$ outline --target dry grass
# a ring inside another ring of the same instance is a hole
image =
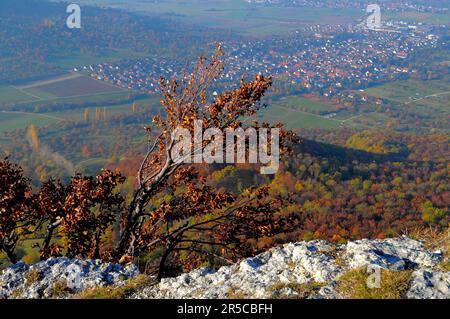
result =
[[[425,227],[421,228],[416,228],[405,233],[408,237],[424,242],[425,247],[431,251],[441,250],[443,254],[443,259],[439,266],[442,271],[450,271],[450,228],[443,232],[435,228]]]
[[[430,250],[438,250],[438,249],[442,250],[444,254],[449,255],[450,251],[450,228],[442,232],[436,228],[426,227],[418,227],[413,229],[409,229],[404,232],[405,235],[411,238],[416,240],[423,241],[426,248]]]
[[[248,295],[241,291],[237,291],[237,290],[233,288],[229,288],[227,292],[227,298],[230,299],[248,299],[249,297]]]
[[[283,295],[281,295],[277,296],[277,293],[285,289],[291,289],[298,293],[298,295],[294,297],[297,299],[305,299],[312,295],[312,294],[317,292],[325,285],[322,283],[313,282],[310,282],[306,283],[294,283],[282,284],[282,283],[275,285],[270,288],[270,291],[276,295],[273,297],[283,298]]]
[[[368,282],[369,276],[372,275],[365,270],[367,269],[358,269],[354,270],[351,270],[342,275],[338,280],[337,289],[344,297],[352,299],[404,299],[409,286],[412,271],[395,271],[381,270],[381,280],[379,288],[373,288],[369,287]]]
[[[138,276],[129,280],[123,285],[119,287],[97,287],[89,289],[77,294],[72,297],[74,299],[125,299],[144,287],[151,285],[152,281],[149,276],[143,275]]]
[[[30,269],[25,276],[25,286],[28,287],[32,285],[42,279],[42,275],[39,270],[35,269]]]
[[[447,258],[439,265],[440,269],[441,270],[445,272],[450,272],[450,260]]]
[[[52,298],[58,298],[58,299],[62,298],[66,298],[71,294],[73,293],[73,290],[70,288],[69,287],[66,280],[64,279],[60,279],[62,280],[58,280],[54,285],[52,291]]]
[[[330,249],[321,251],[319,252],[322,254],[330,257],[333,258],[336,265],[342,268],[345,267],[345,263],[341,256],[342,255],[342,251],[339,248],[335,247],[331,247]]]

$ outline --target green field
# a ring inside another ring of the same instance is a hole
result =
[[[0,111],[0,134],[9,131],[17,129],[22,129],[26,128],[32,124],[37,125],[35,126],[43,127],[58,123],[60,120],[56,117],[50,116],[46,114],[36,114],[30,113],[12,112]],[[2,142],[0,139],[0,145]]]
[[[117,99],[127,99],[131,92],[123,90],[123,91],[101,93],[95,94],[75,96],[58,98],[36,89],[28,89],[20,91],[13,87],[1,87],[0,90],[3,89],[6,94],[0,97],[0,107],[3,105],[25,105],[33,106],[42,104],[44,102],[48,104],[64,102],[69,104],[73,103],[96,102],[106,102]],[[27,94],[33,94],[34,96],[29,95]]]
[[[273,123],[282,122],[289,128],[293,129],[298,128],[312,129],[314,128],[331,129],[343,126],[350,126],[359,129],[364,129],[376,127],[384,127],[389,120],[389,117],[383,114],[373,113],[349,113],[344,110],[337,111],[333,105],[314,101],[302,96],[288,96],[275,102],[271,103],[267,109],[263,110],[259,117],[261,119]]]
[[[279,104],[285,107],[294,109],[299,110],[303,110],[307,112],[316,113],[331,112],[334,110],[332,105],[328,105],[323,103],[315,102],[300,96],[288,96],[280,101]]]
[[[37,98],[23,91],[12,86],[8,86],[4,85],[6,86],[0,86],[0,105],[3,104],[12,104],[32,101],[36,99]]]
[[[343,121],[347,126],[352,126],[356,128],[364,129],[371,128],[379,128],[381,129],[385,127],[388,121],[393,120],[385,114],[377,113],[364,113],[366,114],[361,114],[350,117]]]
[[[146,57],[146,55],[131,50],[121,49],[114,50],[110,50],[109,52],[105,52],[98,56],[96,56],[85,54],[75,54],[62,58],[56,60],[55,64],[61,68],[70,70],[76,67],[84,66],[89,65],[110,62],[116,62],[125,59],[133,59]]]
[[[98,102],[106,102],[115,99],[125,99],[130,95],[131,91],[123,89],[117,88],[116,91],[84,94],[69,96],[59,97],[44,90],[45,86],[35,86],[23,88],[11,86],[0,86],[0,110],[2,105],[15,105],[26,104],[32,106],[42,104],[43,101],[47,104],[60,102],[69,103]]]
[[[420,116],[429,116],[429,114],[434,114],[433,116],[437,118],[447,118],[450,114],[450,84],[445,81],[411,81],[401,81],[371,88],[366,91],[367,94],[371,96],[383,98],[400,104],[405,107],[413,111]]]
[[[294,6],[290,7],[257,5],[248,3],[243,0],[200,0],[182,1],[176,0],[154,1],[130,0],[126,1],[120,0],[78,0],[79,4],[94,4],[118,8],[170,18],[186,23],[191,23],[202,26],[223,28],[232,30],[245,35],[256,36],[266,36],[291,32],[305,25],[320,24],[345,24],[357,21],[364,16],[364,11],[356,8],[335,9]],[[443,14],[421,13],[412,11],[398,12],[384,11],[383,15],[390,19],[401,20],[411,22],[419,22],[435,24],[450,24],[450,14]]]
[[[186,23],[191,23],[201,26],[224,28],[246,35],[257,36],[266,36],[291,32],[305,25],[322,23],[333,24],[349,23],[359,18],[363,15],[362,11],[353,8],[343,9],[292,7],[285,7],[254,5],[241,0],[203,0],[181,1],[177,0],[153,1],[130,0],[126,2],[117,0],[79,0],[79,4],[95,4],[117,8],[121,8],[137,12],[167,17]]]
[[[434,80],[424,81],[411,80],[407,81],[400,81],[370,88],[362,93],[354,92],[358,94],[366,94],[371,96],[385,99],[419,119],[428,119],[428,124],[421,127],[424,128],[435,128],[433,120],[442,123],[450,116],[450,84],[445,80]],[[388,120],[381,117],[375,118],[358,119],[358,121],[362,120],[366,123],[370,122],[375,124]]]
[[[289,128],[293,129],[296,128],[320,128],[329,129],[338,127],[341,125],[342,121],[327,118],[322,116],[300,111],[287,108],[277,105],[272,105],[262,112],[262,117],[263,119],[272,123],[282,122]]]
[[[89,107],[85,108],[80,108],[72,110],[66,110],[62,112],[57,112],[45,113],[51,116],[59,117],[65,120],[76,122],[83,120],[85,110],[88,110],[90,117],[93,118],[95,111],[96,107]],[[100,107],[101,108],[105,107],[107,111],[107,116],[111,116],[123,114],[132,114],[132,103],[124,103],[126,104],[114,105],[108,105],[106,104]],[[146,99],[137,101],[138,109],[139,111],[143,111],[149,107],[159,107],[159,97],[155,97],[148,98]]]
[[[32,124],[33,124],[39,127],[44,127],[56,124],[62,121],[66,121],[77,122],[84,121],[84,113],[87,109],[91,120],[94,118],[96,108],[106,108],[107,117],[124,114],[132,114],[132,102],[124,104],[118,105],[110,105],[106,104],[99,107],[93,107],[81,108],[70,110],[66,110],[59,112],[39,113],[17,112],[0,111],[0,135],[5,132],[17,129],[25,129]],[[153,97],[146,99],[137,101],[138,109],[140,112],[150,107],[159,107],[159,97]],[[0,144],[6,142],[6,140],[0,140]]]
[[[430,24],[450,24],[450,14],[426,13],[417,12],[409,11],[404,12],[385,12],[386,16],[392,19],[405,21],[410,22],[420,22]]]
[[[444,96],[446,92],[450,92],[450,84],[444,81],[418,81],[411,80],[407,81],[400,81],[367,89],[365,93],[371,96],[383,98],[402,103],[411,103],[418,99],[423,99],[428,96],[430,100],[434,99],[432,95],[439,94],[437,97]]]

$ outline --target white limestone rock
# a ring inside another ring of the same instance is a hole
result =
[[[411,299],[450,299],[450,272],[431,271],[420,269],[421,270],[414,271],[411,278],[411,283],[410,288],[406,296]]]
[[[345,261],[350,268],[359,268],[371,265],[379,266],[384,269],[393,270],[402,270],[421,267],[435,267],[442,257],[440,254],[427,251],[421,242],[416,241],[406,237],[395,238],[382,240],[367,240],[367,239],[350,242],[346,246]]]
[[[125,267],[115,264],[107,263],[97,260],[85,260],[64,258],[51,258],[45,261],[42,261],[31,266],[19,263],[8,268],[0,274],[0,298],[29,298],[33,299],[55,297],[55,287],[59,285],[60,289],[64,288],[69,294],[83,291],[84,289],[102,286],[116,285],[137,275],[138,271],[136,266],[132,265]]]
[[[130,297],[139,299],[148,298],[318,298],[340,299],[345,297],[338,292],[337,284],[340,275],[350,270],[370,266],[376,266],[393,271],[412,269],[411,283],[406,298],[450,298],[450,273],[441,272],[438,267],[442,257],[442,252],[429,252],[422,243],[405,237],[381,240],[360,240],[341,245],[332,244],[325,241],[316,241],[292,243],[274,248],[257,256],[245,259],[235,264],[222,267],[216,270],[206,267],[198,269],[173,278],[165,278],[160,283],[141,288]],[[99,261],[85,260],[76,260],[65,258],[54,258],[30,266],[19,263],[3,271],[0,275],[0,298],[45,298],[54,297],[54,288],[56,283],[63,281],[71,293],[81,292],[85,289],[98,286],[121,285],[128,279],[136,276],[138,272],[135,266],[125,267]]]
[[[349,270],[370,266],[376,266],[393,271],[416,269],[412,278],[411,288],[408,293],[408,298],[450,298],[448,294],[448,275],[433,271],[430,275],[425,275],[429,270],[436,269],[443,256],[440,252],[430,252],[425,249],[422,243],[405,237],[391,239],[379,240],[362,240],[350,242],[346,245],[336,245],[321,241],[292,243],[277,247],[257,256],[243,260],[235,265],[222,267],[216,271],[206,268],[194,271],[175,278],[166,278],[160,284],[153,287],[148,287],[135,294],[133,298],[291,298],[304,297],[295,288],[305,284],[318,283],[324,285],[307,297],[312,298],[338,299],[343,298],[336,287],[339,276]]]

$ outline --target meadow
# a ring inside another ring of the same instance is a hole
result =
[[[314,101],[301,96],[288,96],[281,99],[279,104],[285,107],[294,109],[301,110],[312,113],[324,113],[332,112],[334,109],[332,105]]]
[[[0,134],[9,131],[26,128],[33,124],[39,127],[44,127],[52,125],[57,123],[62,120],[50,115],[37,113],[12,112],[4,111],[0,111]],[[0,140],[0,145],[2,144],[2,140]]]
[[[192,23],[199,26],[216,27],[231,30],[241,34],[258,37],[263,36],[278,35],[288,33],[309,24],[325,23],[330,24],[348,23],[362,17],[363,13],[359,10],[351,8],[341,9],[293,7],[259,6],[248,3],[242,0],[193,0],[189,2],[174,0],[147,2],[136,0],[131,0],[126,2],[114,0],[80,0],[79,4],[94,4],[119,8],[142,13],[155,14],[162,17],[166,17],[186,23]]]
[[[34,85],[32,88],[50,97],[61,98],[73,97],[78,96],[83,96],[95,94],[107,93],[122,90],[114,86],[107,83],[94,80],[94,79],[83,76],[78,76],[72,78],[53,82]]]
[[[4,86],[0,86],[0,105],[5,104],[14,104],[24,102],[29,102],[37,99],[36,98],[36,97],[19,89],[12,86],[6,85],[2,85]]]
[[[297,109],[292,109],[278,104],[274,104],[269,106],[266,110],[262,111],[261,116],[264,120],[272,123],[276,123],[280,122],[284,123],[287,127],[292,129],[299,128],[319,128],[330,129],[339,127],[343,121],[327,118],[323,116],[301,111]]]
[[[54,63],[59,67],[68,71],[74,70],[72,68],[78,67],[108,62],[111,63],[117,62],[121,60],[128,59],[134,59],[147,57],[147,55],[143,53],[136,52],[132,50],[128,49],[110,49],[98,55],[94,55],[85,53],[79,53],[71,54],[66,56],[55,59]]]
[[[444,80],[428,81],[418,81],[411,80],[407,81],[401,81],[370,88],[365,92],[369,95],[386,99],[400,104],[401,108],[407,108],[415,113],[422,118],[426,118],[431,115],[435,118],[445,119],[450,116],[450,86],[448,82]]]
[[[136,12],[152,14],[202,26],[222,28],[234,31],[243,35],[259,37],[286,34],[307,25],[322,24],[344,24],[354,22],[364,16],[364,11],[356,8],[347,8],[337,9],[294,6],[290,7],[270,6],[250,4],[242,0],[199,0],[183,1],[175,0],[153,1],[130,0],[125,2],[121,0],[79,0],[79,4],[107,6],[124,9]],[[450,14],[419,13],[412,11],[404,12],[382,12],[386,17],[397,20],[409,21],[437,24],[450,24]]]
[[[426,98],[433,101],[433,97],[438,97],[450,92],[450,85],[445,81],[420,81],[410,80],[408,81],[399,81],[383,85],[371,87],[372,88],[367,89],[365,93],[371,96],[388,99],[396,102],[412,104],[415,100],[419,102]]]
[[[100,102],[106,102],[115,99],[126,99],[128,95],[132,92],[106,83],[101,82],[80,74],[67,74],[60,77],[47,79],[19,86],[6,85],[0,86],[0,110],[2,106],[26,105],[30,106],[44,104],[49,104],[62,102],[69,103]]]
[[[85,111],[91,120],[94,119],[96,109],[100,107],[85,107],[87,108],[80,108],[55,112],[39,113],[8,111],[0,111],[0,135],[5,132],[20,129],[25,129],[33,124],[39,127],[47,127],[52,126],[64,121],[76,122],[80,122],[84,121]],[[133,113],[133,102],[116,105],[111,105],[107,104],[100,106],[101,110],[105,109],[108,118],[110,117],[122,115],[129,115]],[[136,104],[138,105],[137,109],[141,110],[148,107],[154,107],[158,105],[158,98],[154,97],[137,101]],[[0,140],[0,145],[5,141]]]

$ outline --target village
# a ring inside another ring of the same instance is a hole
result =
[[[439,45],[439,39],[430,29],[407,27],[401,29],[397,27],[396,32],[377,32],[364,29],[356,25],[342,26],[325,26],[308,27],[288,36],[248,41],[236,41],[223,43],[227,68],[224,70],[221,82],[225,85],[261,72],[266,75],[272,75],[280,87],[302,93],[316,93],[326,97],[334,96],[344,89],[361,89],[373,84],[381,83],[391,80],[406,78],[417,70],[411,70],[408,65],[408,59],[417,49],[434,48]],[[140,59],[127,60],[116,63],[105,63],[83,66],[73,70],[88,72],[92,78],[146,94],[158,94],[160,77],[172,75],[190,67],[186,62],[157,56]]]
[[[416,3],[410,0],[395,1],[387,0],[380,0],[376,1],[370,0],[359,1],[349,0],[331,0],[327,1],[315,0],[244,0],[249,3],[262,5],[291,6],[318,7],[343,8],[358,8],[362,9],[366,8],[368,4],[376,3],[383,7],[383,9],[395,12],[409,10],[419,12],[423,12],[444,13],[448,12],[448,8],[444,8],[431,4],[424,4]]]

